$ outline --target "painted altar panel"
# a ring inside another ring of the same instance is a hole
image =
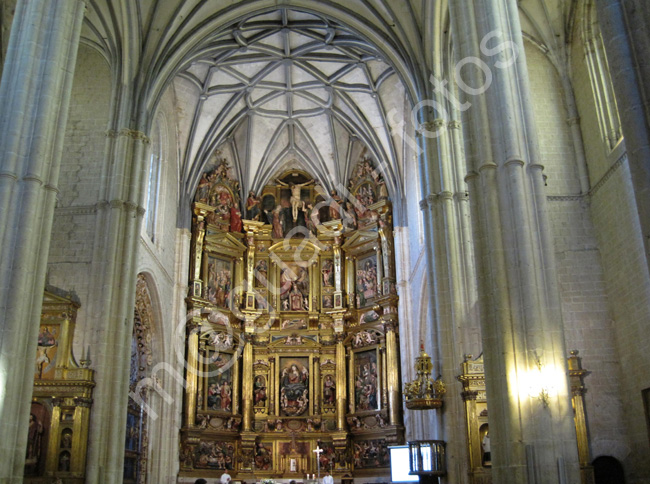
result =
[[[232,260],[217,257],[209,253],[207,256],[207,270],[206,293],[206,299],[218,307],[225,309],[229,309],[231,302],[231,293],[233,277],[233,264]]]
[[[280,371],[279,385],[280,395],[280,407],[282,416],[299,416],[305,414],[309,406],[310,397],[309,392],[309,384],[310,374],[308,357],[280,357]]]
[[[227,412],[232,412],[232,395],[233,383],[232,374],[233,356],[228,353],[214,351],[209,358],[207,378],[206,402],[208,410]]]
[[[356,412],[363,411],[375,410],[379,408],[379,381],[377,357],[377,352],[375,348],[370,350],[362,351],[355,353],[354,374],[354,396],[355,408]]]
[[[356,271],[356,280],[357,302],[358,307],[361,308],[366,307],[372,304],[377,295],[377,262],[376,255],[375,253],[358,258],[357,262]]]

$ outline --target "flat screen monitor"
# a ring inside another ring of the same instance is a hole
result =
[[[419,476],[414,474],[414,475],[409,474],[410,469],[409,458],[409,450],[408,446],[389,446],[390,456],[391,480],[394,483],[419,482]]]

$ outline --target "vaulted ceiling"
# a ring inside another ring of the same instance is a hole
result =
[[[181,111],[181,132],[187,136],[184,158],[192,161],[193,179],[214,153],[235,162],[244,189],[258,190],[280,171],[290,168],[300,168],[312,174],[328,189],[345,184],[353,165],[362,155],[369,155],[380,163],[393,191],[399,191],[401,147],[393,138],[387,116],[392,111],[403,114],[406,97],[403,86],[394,70],[372,46],[335,23],[318,16],[287,9],[281,9],[241,21],[203,45],[205,56],[194,61],[174,79],[174,89]]]

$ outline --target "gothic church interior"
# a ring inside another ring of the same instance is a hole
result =
[[[2,58],[0,158],[0,450],[0,481],[11,483],[192,483],[200,477],[215,483],[226,469],[236,482],[316,483],[328,470],[337,484],[391,482],[391,448],[431,441],[436,472],[420,477],[450,484],[650,482],[650,251],[649,6],[642,0],[487,0],[475,3],[440,0],[210,0],[0,0]]]

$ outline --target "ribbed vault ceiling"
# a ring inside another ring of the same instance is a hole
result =
[[[370,155],[380,165],[392,195],[401,196],[401,138],[392,136],[388,116],[390,112],[404,114],[405,91],[396,73],[372,46],[335,23],[318,16],[287,9],[281,9],[241,21],[219,35],[208,39],[200,47],[200,56],[194,53],[192,63],[174,78],[174,89],[179,107],[181,136],[186,140],[184,156],[184,179],[194,180],[213,163],[215,154],[233,161],[242,182],[242,190],[258,190],[281,171],[290,168],[300,168],[313,174],[327,188],[344,185],[354,164],[361,156]]]

